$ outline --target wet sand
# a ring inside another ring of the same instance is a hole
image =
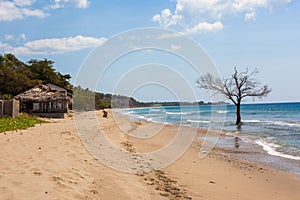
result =
[[[199,159],[198,155],[201,144],[200,140],[194,140],[186,152],[175,162],[165,168],[152,171],[145,173],[146,169],[142,164],[139,173],[128,173],[119,171],[106,166],[100,162],[86,149],[77,133],[74,117],[69,117],[65,119],[50,119],[51,123],[43,124],[27,130],[22,130],[0,133],[0,199],[90,199],[150,199],[234,199],[273,199],[290,199],[299,199],[300,193],[300,181],[295,175],[232,156],[222,148],[216,148],[205,158]],[[165,125],[154,137],[139,139],[126,133],[126,129],[130,134],[141,127],[150,126],[145,122],[128,122],[129,119],[123,116],[118,116],[117,125],[110,110],[107,118],[102,118],[102,113],[98,111],[96,116],[99,121],[99,128],[105,133],[107,138],[117,147],[126,151],[133,155],[149,153],[162,148],[174,138],[178,130],[178,126],[172,125]],[[196,129],[197,136],[203,136],[207,130],[201,129]],[[117,155],[109,155],[113,159],[118,159]],[[142,162],[143,156],[139,156],[138,161]],[[121,131],[119,126],[126,127]],[[158,125],[153,125],[154,130]],[[190,131],[188,127],[185,131]]]

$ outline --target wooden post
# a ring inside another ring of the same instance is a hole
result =
[[[0,100],[0,117],[4,116],[3,115],[3,107],[4,101]]]
[[[15,117],[19,116],[20,106],[20,102],[17,100],[13,99],[12,102],[12,112],[11,116],[14,117]]]

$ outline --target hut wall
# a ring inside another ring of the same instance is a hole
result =
[[[19,115],[20,111],[19,113],[20,109],[20,102],[17,100],[13,99],[13,114],[12,112],[13,117],[18,116],[19,116]]]
[[[22,112],[23,111],[30,113],[33,113],[37,115],[42,114],[52,116],[52,113],[61,113],[62,116],[64,113],[68,113],[68,103],[69,99],[67,95],[67,90],[53,84],[49,84],[48,86],[44,85],[39,85],[16,96],[15,99],[16,99],[20,100]]]
[[[11,115],[13,111],[12,112],[13,108],[12,110],[13,105],[12,101],[4,101],[3,115],[8,116],[10,116]]]
[[[41,107],[41,103],[33,103],[33,111],[40,111]]]
[[[67,113],[68,111],[68,105],[66,100],[62,100],[62,101],[42,102],[44,103],[32,103],[32,109],[30,109],[30,112],[35,113]]]
[[[59,101],[55,102],[50,102],[49,105],[49,110],[50,112],[59,113],[67,113],[67,111],[68,105],[66,101]]]
[[[19,115],[19,101],[15,100],[10,100],[8,101],[0,101],[0,117],[4,116],[8,116],[15,117]]]

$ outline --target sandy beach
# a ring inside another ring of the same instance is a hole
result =
[[[116,199],[147,199],[202,199],[219,200],[223,199],[240,200],[260,199],[273,200],[299,199],[300,193],[300,179],[293,174],[227,155],[223,149],[216,148],[201,160],[198,156],[201,141],[195,139],[185,153],[177,160],[165,168],[148,172],[128,173],[110,168],[95,158],[84,145],[77,132],[78,124],[76,127],[74,117],[70,116],[64,119],[48,119],[50,123],[42,124],[30,129],[0,133],[0,199],[6,200],[65,199],[105,200]],[[96,112],[99,129],[103,131],[108,139],[117,147],[133,154],[137,153],[144,154],[160,149],[170,142],[176,135],[179,126],[171,125],[164,125],[155,136],[145,139],[139,139],[127,133],[149,125],[148,122],[135,121],[133,127],[129,124],[129,119],[123,116],[118,116],[117,124],[110,110],[108,113],[109,118],[102,118],[102,112]],[[186,131],[194,130],[198,136],[203,136],[207,130],[201,129],[195,129],[186,127]],[[111,158],[117,161],[118,157],[112,154]],[[157,128],[158,125],[153,125],[152,128]],[[119,126],[127,128],[121,130]],[[138,158],[142,162],[143,156]]]

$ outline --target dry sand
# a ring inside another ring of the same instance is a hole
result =
[[[51,120],[51,123],[43,124],[27,130],[22,130],[0,133],[0,200],[15,199],[19,200],[52,199],[95,199],[99,200],[120,199],[194,199],[199,200],[203,199],[220,200],[229,199],[234,200],[255,199],[274,200],[278,199],[285,200],[300,199],[300,181],[294,175],[254,163],[228,156],[220,149],[216,149],[203,159],[198,159],[198,152],[202,141],[195,140],[181,158],[166,168],[148,173],[138,173],[134,174],[122,172],[109,168],[98,161],[87,151],[77,133],[73,116],[68,118]],[[118,147],[133,153],[140,153],[151,152],[164,146],[170,142],[178,130],[178,126],[168,125],[164,126],[160,133],[148,139],[138,139],[127,134],[118,128],[109,110],[109,119],[102,118],[100,112],[97,113],[101,130],[105,132],[107,137]],[[138,128],[149,125],[149,123],[141,122],[134,122],[134,126],[127,128],[132,132]],[[130,126],[127,118],[121,116],[118,120],[119,125]],[[196,134],[203,135],[206,131],[198,129]]]

